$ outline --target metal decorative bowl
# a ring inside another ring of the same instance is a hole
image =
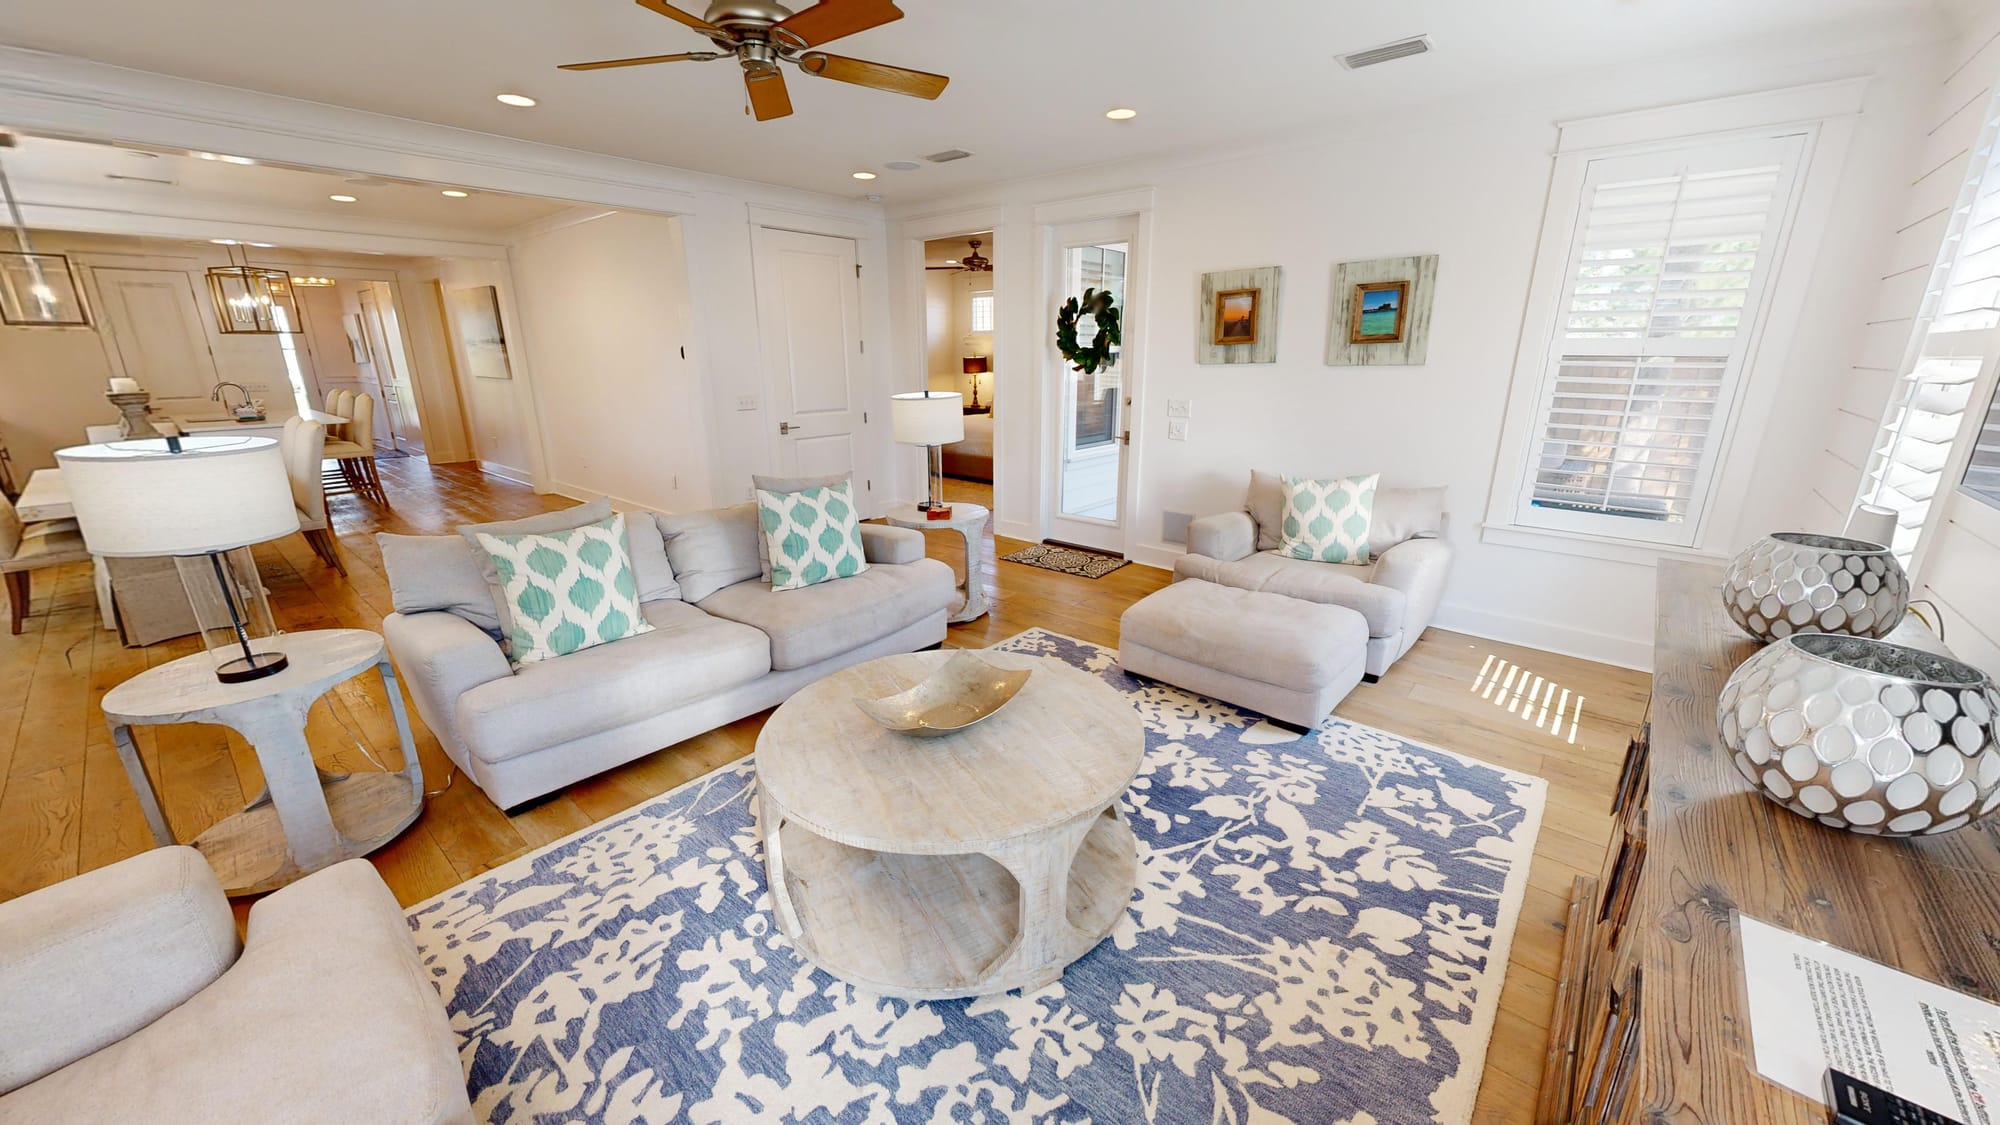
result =
[[[963,730],[996,713],[1015,697],[1030,677],[1032,669],[1011,670],[996,667],[970,653],[958,653],[935,672],[905,691],[876,700],[856,699],[854,704],[865,714],[889,730],[925,737],[938,736]]]
[[[1732,560],[1721,593],[1727,614],[1747,633],[1766,644],[1793,634],[1822,633],[1882,638],[1900,626],[1909,602],[1906,573],[1889,548],[1860,539],[1783,531],[1760,539]]]
[[[1883,641],[1835,635],[1795,635],[1759,651],[1736,670],[1720,693],[1717,718],[1721,736],[1739,771],[1765,797],[1829,826],[1867,834],[1901,836],[1937,834],[1960,828],[2000,807],[2000,748],[1994,736],[2000,697],[1986,673],[1954,659]]]

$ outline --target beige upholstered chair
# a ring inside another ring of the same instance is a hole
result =
[[[354,392],[337,388],[326,393],[325,400],[325,411],[330,414],[342,417],[350,417],[351,402]],[[346,436],[347,424],[336,424],[328,428],[327,440],[343,440]]]
[[[13,634],[19,635],[31,602],[30,575],[34,570],[90,560],[90,556],[74,519],[24,524],[11,501],[0,495],[0,573],[4,573],[10,610],[10,629]]]
[[[302,532],[317,556],[344,576],[345,571],[327,515],[322,469],[326,439],[325,427],[318,422],[295,416],[287,420],[280,442],[281,452],[286,466]]]
[[[346,489],[378,503],[387,504],[375,463],[373,438],[374,400],[367,393],[358,393],[346,402],[347,409],[341,413],[351,418],[347,426],[347,437],[343,440],[327,440],[324,457],[337,461],[341,481],[345,483]]]
[[[270,1120],[425,1123],[473,1122],[454,1035],[394,896],[366,860],[350,860],[307,876],[255,902],[241,943],[230,905],[208,863],[191,847],[156,848],[0,905],[0,1121],[202,1123]]]

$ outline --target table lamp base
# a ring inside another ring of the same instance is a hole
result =
[[[259,652],[247,657],[239,657],[219,665],[216,670],[217,679],[224,683],[238,683],[252,681],[276,674],[287,668],[288,660],[284,654],[276,652]]]

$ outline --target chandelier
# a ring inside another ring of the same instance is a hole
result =
[[[75,271],[66,254],[36,253],[4,168],[0,168],[0,191],[9,210],[18,247],[15,251],[0,251],[0,323],[13,326],[89,327],[89,312]],[[14,147],[15,139],[11,134],[0,134],[0,148]]]
[[[232,334],[299,333],[302,329],[288,271],[249,266],[239,247],[230,247],[234,264],[208,268],[206,276],[222,332]]]

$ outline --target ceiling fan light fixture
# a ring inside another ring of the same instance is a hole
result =
[[[1115,121],[1126,121],[1138,117],[1138,110],[1127,107],[1115,107],[1106,111],[1104,116],[1108,119]]]
[[[538,104],[536,99],[519,93],[505,92],[496,95],[496,100],[505,105],[522,108],[533,107]]]

